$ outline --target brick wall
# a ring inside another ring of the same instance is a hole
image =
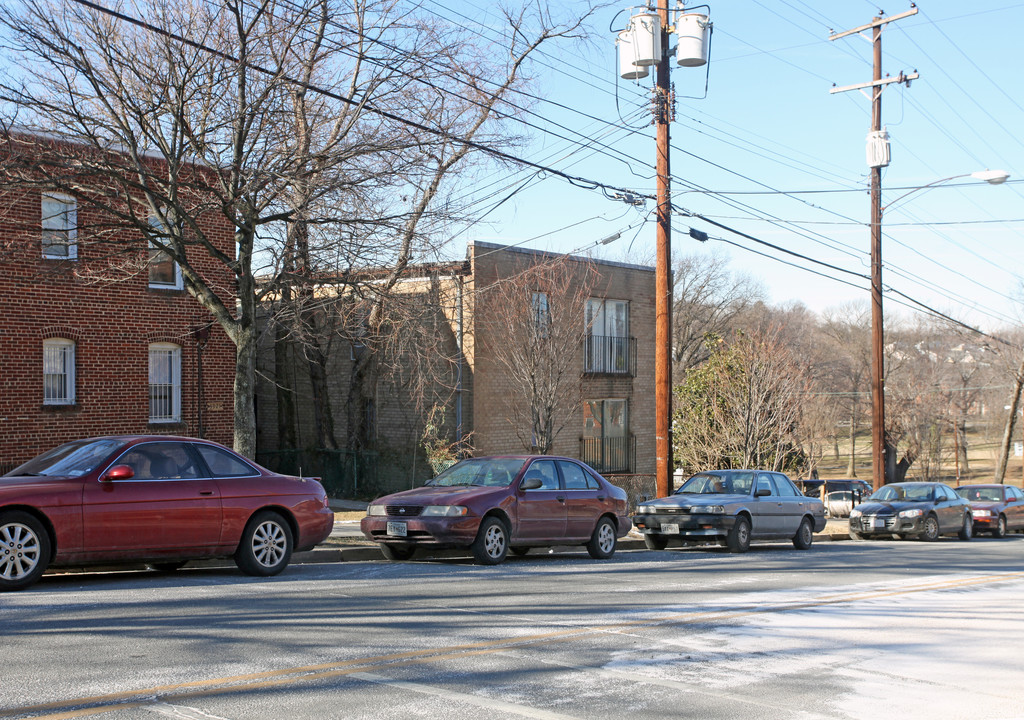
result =
[[[41,194],[36,189],[0,193],[0,425],[0,469],[7,469],[57,444],[75,438],[109,434],[146,433],[199,434],[200,403],[205,437],[231,445],[233,430],[234,345],[218,327],[214,327],[203,352],[203,391],[197,388],[197,347],[189,330],[210,324],[211,318],[185,290],[150,290],[145,264],[146,242],[125,232],[109,230],[111,224],[78,203],[78,227],[106,227],[103,243],[92,242],[84,231],[79,234],[76,260],[44,260],[41,249]],[[149,424],[148,345],[154,342],[168,342],[181,346],[181,424]],[[71,405],[43,405],[43,339],[60,337],[75,341],[75,403]],[[198,249],[190,258],[199,271],[222,287],[233,287],[232,278],[220,264]],[[208,218],[208,230],[224,252],[231,253],[234,246],[232,231],[223,216]],[[117,282],[97,277],[96,269],[119,266]]]

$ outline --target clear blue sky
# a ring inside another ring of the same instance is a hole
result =
[[[865,138],[870,127],[870,101],[858,91],[830,95],[829,89],[871,80],[871,42],[857,35],[830,42],[828,34],[868,23],[880,8],[865,0],[825,3],[796,0],[712,1],[714,28],[707,99],[685,99],[704,94],[705,69],[674,68],[672,74],[679,100],[671,137],[674,204],[771,243],[855,273],[869,274],[869,173],[865,160]],[[991,330],[1021,323],[1024,268],[1024,89],[1019,34],[1024,28],[1024,2],[981,0],[971,3],[923,0],[918,15],[890,24],[883,33],[883,73],[917,70],[922,76],[909,87],[892,84],[883,94],[883,120],[892,138],[892,164],[883,173],[885,216],[885,284],[956,319]],[[533,92],[547,100],[534,104],[528,143],[515,154],[570,174],[653,195],[654,140],[648,109],[652,80],[618,81],[615,38],[608,25],[621,29],[630,15],[625,4],[600,11],[591,22],[592,42],[550,44],[533,69]],[[456,242],[477,239],[568,253],[628,227],[621,239],[599,249],[599,257],[638,262],[654,262],[653,203],[640,210],[554,177],[507,169],[477,181],[473,191],[485,209],[531,178],[527,185]],[[815,266],[694,219],[675,217],[672,255],[724,253],[734,269],[761,280],[773,303],[799,302],[816,311],[868,297],[868,281],[819,266],[818,271],[853,282],[853,286],[815,275],[714,239],[702,245],[686,235],[689,226],[805,267]],[[493,7],[482,0],[425,0],[423,8],[482,32],[498,20]],[[1012,181],[995,187],[965,178],[897,200],[907,189],[987,168],[1008,170]],[[900,297],[888,294],[886,312],[910,317]],[[886,15],[898,15],[911,7],[905,3],[883,6]]]

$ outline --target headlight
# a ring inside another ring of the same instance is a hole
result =
[[[426,506],[421,513],[422,516],[433,517],[453,517],[464,516],[468,514],[468,510],[465,506],[449,505],[441,506]]]
[[[903,518],[910,518],[919,517],[923,514],[923,510],[919,509],[912,509],[898,512],[898,517]]]
[[[637,514],[653,514],[655,511],[653,507],[645,505],[640,505],[637,509]]]
[[[862,511],[858,509],[852,509],[849,516],[851,519],[861,517],[862,513]]]
[[[367,513],[370,516],[382,516],[386,515],[386,507],[380,504],[376,505],[372,504],[368,506]]]
[[[972,513],[974,517],[991,517],[993,514],[991,510],[985,509],[972,509]]]
[[[698,511],[707,514],[724,514],[725,510],[724,506],[718,505],[712,505],[704,508]]]

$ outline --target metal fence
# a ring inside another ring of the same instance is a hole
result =
[[[591,438],[585,437],[580,439],[580,458],[596,470],[602,474],[613,473],[630,473],[635,467],[636,444],[635,435],[620,437]]]
[[[609,474],[604,476],[613,484],[627,492],[628,506],[630,514],[635,513],[638,503],[657,497],[656,480],[656,474]]]
[[[609,336],[587,335],[585,342],[585,353],[584,372],[590,374],[607,374],[635,376],[637,361],[637,338]]]
[[[371,451],[362,451],[319,449],[288,449],[273,451],[257,452],[256,461],[269,469],[286,474],[320,477],[329,496],[352,498],[374,496],[379,486],[378,470],[379,454]]]

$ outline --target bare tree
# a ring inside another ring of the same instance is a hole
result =
[[[849,459],[846,476],[856,478],[856,458],[857,436],[862,421],[863,407],[870,397],[869,381],[871,364],[870,335],[870,313],[867,304],[858,303],[846,305],[826,313],[823,322],[822,330],[828,342],[829,355],[824,373],[823,386],[831,392],[831,399],[847,424],[848,430]]]
[[[673,344],[672,357],[674,377],[682,377],[688,369],[706,360],[710,352],[705,340],[708,335],[728,336],[745,312],[766,298],[763,287],[753,279],[729,270],[728,259],[720,255],[694,255],[683,256],[677,261],[673,277],[674,287],[672,325]]]
[[[323,358],[311,338],[324,334],[309,326],[315,273],[323,268],[388,267],[394,271],[377,282],[368,326],[373,337],[383,328],[383,302],[409,262],[434,246],[428,241],[452,216],[442,202],[445,182],[479,148],[508,139],[509,133],[491,125],[498,105],[520,78],[523,62],[542,42],[574,32],[577,22],[555,29],[542,7],[535,34],[526,33],[527,17],[509,14],[507,64],[485,61],[494,48],[477,48],[434,24],[402,13],[397,2],[354,0],[346,10],[337,0],[266,0],[255,3],[208,3],[197,0],[140,0],[131,7],[139,19],[61,0],[24,0],[0,7],[0,25],[9,37],[7,59],[13,70],[0,80],[0,97],[11,139],[0,177],[4,183],[64,191],[111,219],[108,227],[80,228],[79,242],[95,248],[77,270],[99,281],[117,282],[145,271],[145,250],[123,240],[126,229],[148,241],[180,266],[185,288],[212,316],[236,345],[234,418],[236,449],[251,456],[255,449],[254,380],[259,308],[265,300],[282,298],[281,279],[294,283],[290,299],[300,303],[293,336],[307,344],[310,372],[322,370]],[[235,254],[210,232],[210,216],[229,229]],[[327,414],[320,414],[325,437],[333,434]],[[283,235],[270,229],[282,222],[288,226]]]
[[[510,386],[505,405],[508,420],[525,450],[549,454],[560,431],[577,415],[582,406],[581,359],[588,329],[585,322],[585,306],[599,280],[599,275],[591,262],[577,258],[558,256],[534,262],[515,273],[477,291],[477,322],[486,324],[488,343],[481,351],[497,363]]]

